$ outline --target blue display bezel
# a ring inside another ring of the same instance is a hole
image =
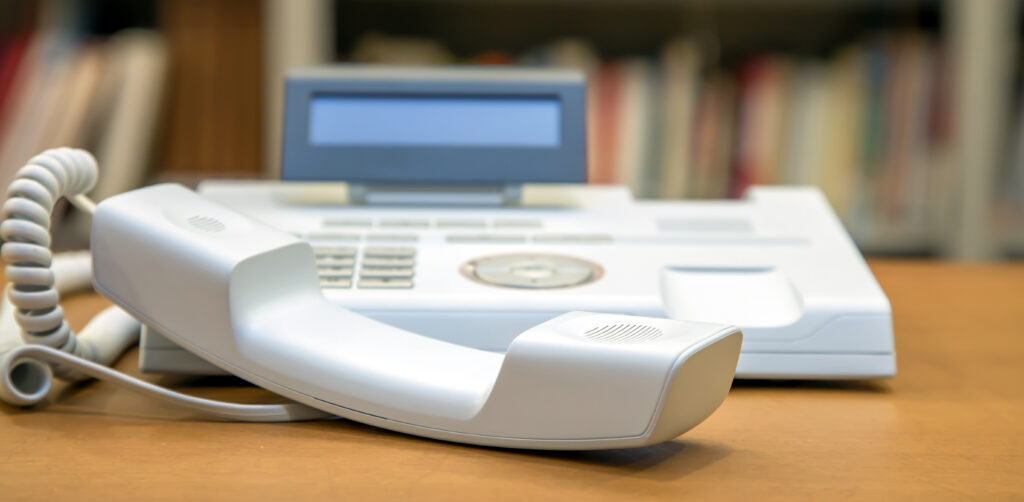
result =
[[[344,65],[290,74],[286,81],[286,87],[281,175],[283,180],[306,181],[343,181],[372,184],[511,184],[536,182],[573,183],[585,181],[585,87],[582,75],[564,70],[548,70],[505,68],[468,69],[464,68],[392,69],[386,71],[370,66]],[[492,147],[312,145],[309,138],[311,100],[318,95],[364,96],[483,97],[553,98],[560,101],[560,144],[555,147]]]

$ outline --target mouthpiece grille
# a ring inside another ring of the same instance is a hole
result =
[[[664,332],[660,329],[655,327],[642,324],[613,324],[603,326],[595,327],[585,332],[584,336],[593,341],[611,343],[636,343],[648,341],[661,337]]]
[[[215,218],[207,216],[196,215],[188,218],[187,220],[190,225],[197,229],[202,231],[214,233],[223,231],[226,227],[224,223]]]

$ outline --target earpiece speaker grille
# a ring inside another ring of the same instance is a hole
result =
[[[223,231],[226,227],[222,222],[215,218],[207,216],[196,215],[188,218],[187,220],[190,225],[195,228],[202,231],[214,233]]]
[[[660,329],[655,327],[642,324],[615,324],[595,327],[585,332],[584,336],[593,341],[613,343],[637,343],[652,340],[661,337],[664,332]]]

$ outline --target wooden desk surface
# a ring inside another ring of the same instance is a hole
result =
[[[280,424],[243,424],[206,421],[102,382],[64,389],[56,403],[26,411],[0,406],[0,499],[93,500],[203,499],[207,500],[412,499],[480,500],[497,499],[555,500],[633,498],[811,499],[978,498],[1024,498],[1024,265],[965,265],[907,261],[876,261],[871,264],[894,306],[899,375],[891,381],[840,383],[738,382],[721,408],[704,423],[674,441],[643,449],[594,452],[542,453],[462,446],[401,435],[346,421]],[[235,386],[231,379],[192,381],[164,376],[147,379],[169,385],[193,384],[190,393],[253,402],[269,398],[262,390]],[[106,303],[92,295],[67,301],[69,316],[79,325]],[[134,352],[118,366],[136,374]]]

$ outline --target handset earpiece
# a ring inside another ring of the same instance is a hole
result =
[[[520,448],[585,449],[641,446],[671,439],[705,419],[727,395],[736,367],[742,334],[734,327],[617,315],[569,313],[535,327],[518,336],[503,355],[434,340],[374,321],[327,302],[316,278],[313,251],[307,243],[215,204],[178,185],[158,185],[108,198],[95,209],[92,232],[94,281],[98,290],[137,318],[208,361],[251,382],[312,407],[358,421],[403,432],[452,441]]]

